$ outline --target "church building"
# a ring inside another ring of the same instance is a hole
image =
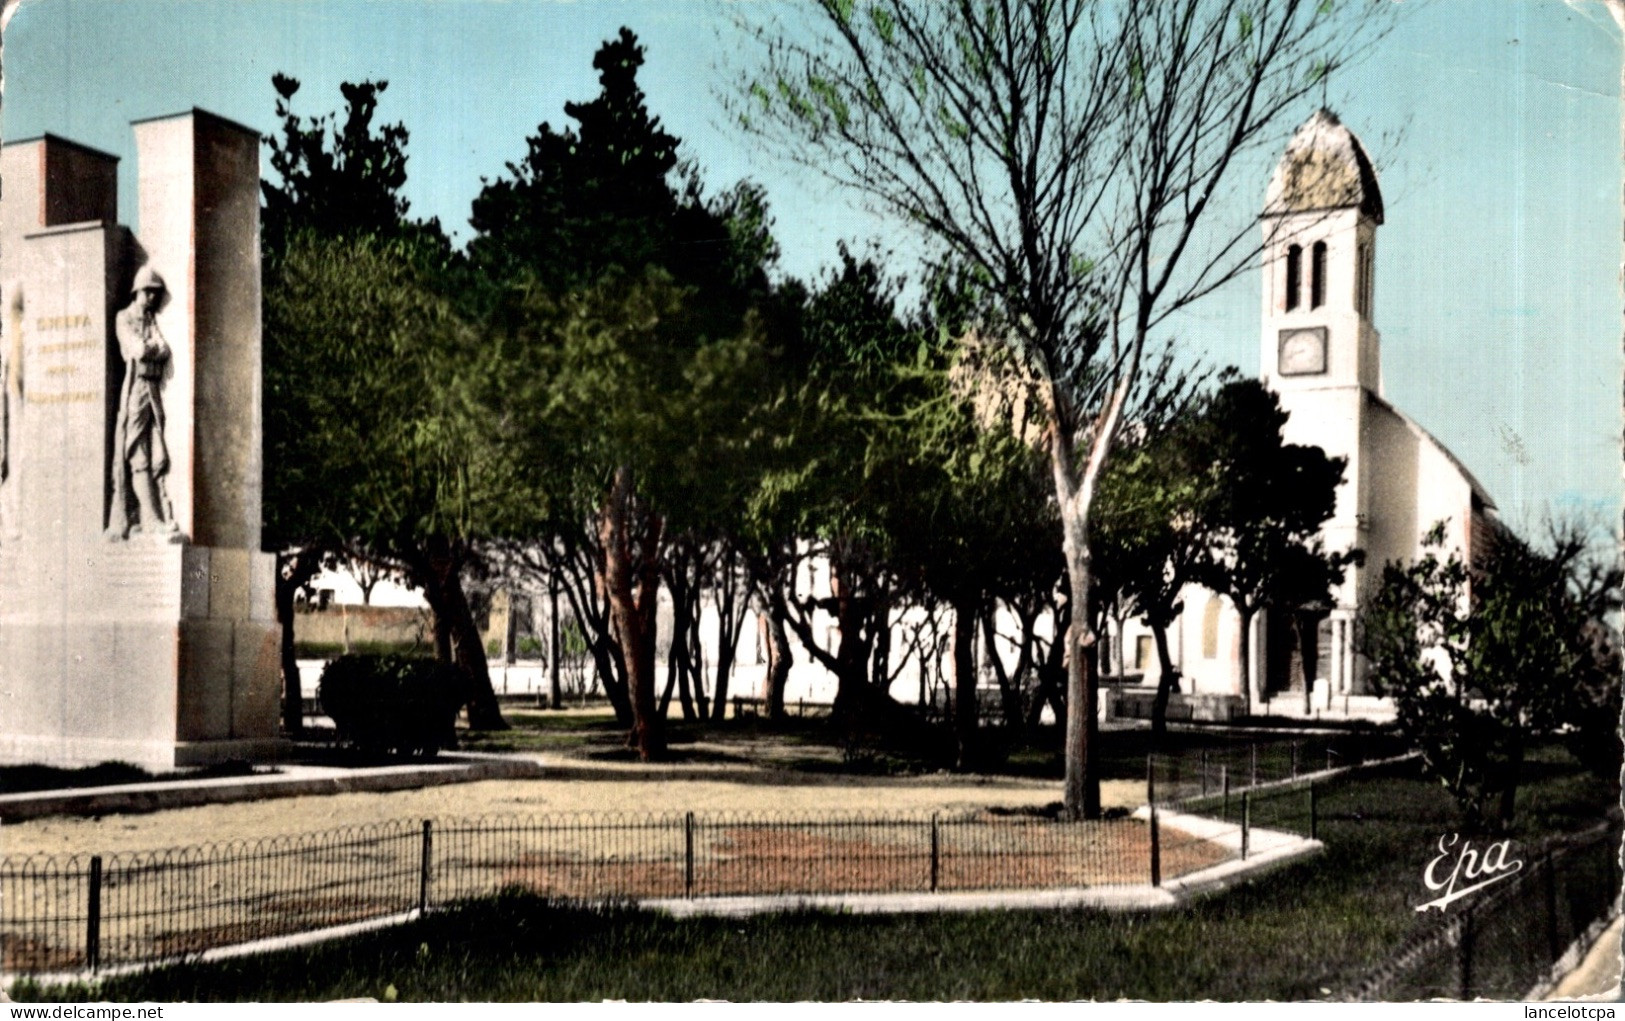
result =
[[[1326,550],[1363,549],[1364,565],[1349,568],[1318,633],[1317,649],[1297,650],[1291,627],[1263,612],[1252,621],[1253,703],[1257,712],[1265,699],[1299,710],[1307,682],[1314,707],[1334,710],[1372,692],[1362,658],[1356,652],[1354,621],[1357,609],[1376,591],[1385,563],[1418,559],[1425,533],[1443,521],[1447,546],[1469,560],[1494,526],[1495,504],[1475,478],[1439,441],[1384,398],[1374,284],[1378,228],[1385,222],[1382,198],[1372,163],[1357,137],[1328,110],[1313,115],[1292,137],[1269,182],[1264,205],[1260,376],[1290,416],[1284,428],[1285,442],[1315,446],[1348,462],[1333,516],[1322,529]],[[1184,595],[1184,613],[1170,633],[1171,656],[1181,676],[1181,698],[1198,715],[1225,715],[1243,700],[1239,617],[1226,598],[1194,585]],[[1125,629],[1127,668],[1144,670],[1146,683],[1153,685],[1160,668],[1148,633],[1132,624]]]

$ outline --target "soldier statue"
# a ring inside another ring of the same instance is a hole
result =
[[[170,458],[166,442],[162,389],[171,367],[171,351],[160,330],[156,317],[168,294],[162,277],[148,266],[143,266],[134,279],[132,301],[115,317],[115,334],[125,369],[116,420],[112,464],[112,498],[106,535],[110,540],[122,539],[133,533],[177,534],[177,528],[167,491]]]

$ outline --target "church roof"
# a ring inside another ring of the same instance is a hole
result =
[[[1460,460],[1440,441],[1424,428],[1385,399],[1366,390],[1367,398],[1376,405],[1392,414],[1420,441],[1431,445],[1459,472],[1475,497],[1490,511],[1497,510],[1496,504],[1482,485]]]
[[[1329,110],[1322,108],[1301,126],[1290,141],[1270,180],[1265,205],[1266,214],[1292,213],[1355,207],[1379,224],[1383,223],[1383,205],[1373,164],[1357,137]]]

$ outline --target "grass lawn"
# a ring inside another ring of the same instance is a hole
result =
[[[949,763],[893,749],[863,749],[852,755],[826,718],[787,718],[779,722],[748,716],[704,723],[668,719],[666,730],[670,760],[682,762],[755,762],[798,771],[858,775],[903,775],[935,772]],[[486,752],[554,752],[609,761],[634,761],[637,755],[626,744],[626,730],[609,710],[555,712],[508,707],[504,714],[513,729],[498,732],[458,731],[459,749]],[[1228,728],[1193,727],[1170,729],[1162,740],[1161,753],[1194,757],[1204,750],[1237,763],[1247,761],[1249,743],[1258,743],[1260,777],[1286,776],[1290,733],[1247,733]],[[1001,775],[1060,780],[1064,772],[1059,726],[1038,727],[1021,746],[1006,751],[982,771]],[[1148,729],[1105,730],[1098,736],[1097,761],[1103,778],[1143,778],[1152,738]],[[1366,759],[1403,752],[1403,741],[1389,728],[1358,725],[1335,735],[1317,734],[1302,739],[1316,748],[1315,759],[1302,762],[1303,771],[1323,767],[1324,745],[1330,740],[1343,749],[1361,748]],[[988,730],[989,741],[997,741],[997,730]]]
[[[1113,914],[1094,911],[1014,911],[958,915],[868,917],[805,913],[736,920],[676,920],[627,908],[583,909],[514,894],[437,915],[414,924],[323,946],[215,964],[190,964],[107,980],[97,988],[41,989],[24,984],[11,991],[16,999],[211,1000],[302,1000],[368,996],[409,1000],[631,1000],[1064,999],[1312,999],[1338,995],[1390,955],[1397,944],[1424,922],[1412,907],[1429,897],[1420,877],[1438,838],[1456,826],[1455,808],[1443,791],[1408,765],[1326,786],[1320,802],[1323,855],[1270,874],[1268,878],[1167,913]],[[1552,746],[1532,757],[1520,795],[1518,840],[1532,842],[1554,832],[1587,828],[1618,801],[1607,785],[1585,773],[1562,750]]]

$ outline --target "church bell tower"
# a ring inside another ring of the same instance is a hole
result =
[[[1331,112],[1322,109],[1297,131],[1271,178],[1263,218],[1264,283],[1261,370],[1265,382],[1287,402],[1299,393],[1350,388],[1381,392],[1379,336],[1373,324],[1373,305],[1376,228],[1383,222],[1382,202],[1372,164],[1358,140]]]
[[[1260,374],[1290,416],[1282,431],[1287,442],[1315,446],[1347,461],[1333,516],[1322,529],[1327,550],[1368,549],[1371,492],[1368,419],[1381,396],[1380,341],[1373,314],[1376,228],[1383,222],[1383,205],[1373,165],[1358,139],[1329,110],[1316,112],[1292,137],[1269,182],[1263,214],[1263,269]],[[1334,607],[1322,626],[1317,674],[1340,691],[1348,691],[1357,669],[1352,650],[1352,621],[1363,592],[1363,571],[1351,567],[1335,594]]]

